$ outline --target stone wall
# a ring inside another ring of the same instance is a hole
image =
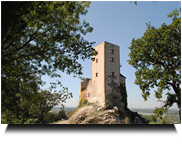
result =
[[[120,76],[120,59],[119,46],[114,45],[104,41],[104,42],[101,43],[94,47],[97,52],[98,50],[98,55],[95,56],[95,61],[92,61],[92,76],[91,81],[89,78],[88,82],[85,78],[81,83],[81,87],[80,91],[85,90],[85,97],[89,102],[93,102],[96,103],[101,106],[105,106],[107,104],[108,106],[117,105],[121,111],[121,108],[122,110],[124,104],[121,101],[122,97],[119,89],[120,83],[124,84],[125,82],[125,77]],[[114,50],[114,54],[111,54],[111,50]],[[114,72],[114,76],[111,76],[111,72]],[[113,60],[115,61],[111,61],[111,57]]]
[[[120,83],[125,86],[125,81],[126,77],[124,77],[124,76],[120,74]]]
[[[105,52],[104,46],[104,42],[101,43],[94,47],[97,52],[98,50],[98,53],[95,57],[95,61],[92,61],[92,93],[90,99],[91,102],[98,102],[98,104],[103,106],[104,105],[105,93],[104,80],[105,82],[104,75],[104,70],[105,56],[104,52]],[[98,59],[98,61],[96,64],[96,59]],[[96,74],[97,72],[98,76],[96,78]]]

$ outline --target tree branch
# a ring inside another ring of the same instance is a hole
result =
[[[28,41],[20,48],[18,49],[20,49],[24,48],[27,44],[38,36],[38,35],[37,35],[33,37],[33,35],[34,35],[37,33],[37,32],[41,27],[36,31],[35,30],[34,34],[33,34],[32,35],[29,40],[30,41]],[[20,55],[22,56],[20,56],[17,58],[7,61],[5,62],[8,62],[16,60],[27,55]],[[41,35],[45,34],[47,32],[51,29],[51,27],[55,26],[55,24],[49,28],[44,32],[40,34]],[[29,56],[31,56],[36,55],[34,54],[32,55],[28,55]],[[50,50],[49,48],[46,52],[49,50]],[[15,52],[18,51],[17,49]],[[4,59],[6,56],[3,58]],[[31,38],[32,37],[34,38]],[[8,53],[8,55],[9,55],[9,54]]]
[[[148,57],[152,60],[150,61],[154,63],[154,64],[158,64],[163,66],[165,69],[165,67],[164,63],[161,62],[157,60],[155,60],[148,54],[147,53]]]
[[[9,45],[5,48],[2,50],[5,50],[9,48],[12,44],[14,40],[13,38]],[[4,43],[3,46],[1,47],[4,47]]]
[[[162,102],[166,103],[166,101],[161,100],[157,100],[157,102]]]
[[[33,74],[35,74],[41,71],[42,70],[39,70],[34,72],[23,74],[19,75],[13,74],[15,75],[8,75],[8,77],[12,76],[16,76],[16,77],[28,75]]]
[[[37,35],[36,36],[34,36],[40,30],[41,27],[30,36],[30,39],[21,47],[17,49],[15,51],[13,51],[14,54],[16,52],[22,49],[29,43],[30,43],[32,40],[36,38]],[[4,56],[3,59],[6,58],[8,55],[10,55],[10,53]],[[33,36],[34,36],[34,37]],[[32,37],[33,37],[33,38]]]
[[[14,59],[13,59],[6,61],[6,63],[12,61],[18,60],[20,58],[31,56],[35,56],[43,52],[41,51],[39,51],[39,52],[31,54],[32,55],[26,55],[24,54]],[[45,53],[51,49],[47,49],[49,50],[44,51],[44,53]]]
[[[166,82],[166,84],[170,84],[171,86],[174,85],[174,84],[170,82]]]

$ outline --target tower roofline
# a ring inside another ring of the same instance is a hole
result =
[[[111,42],[103,41],[106,43],[114,45],[120,47],[118,45],[110,43]]]
[[[105,41],[102,42],[94,46],[95,47],[103,43],[105,43]]]
[[[103,43],[106,43],[114,45],[120,47],[118,45],[110,43],[111,42],[104,41],[94,46],[95,47]]]
[[[125,78],[127,77],[123,76],[120,72],[120,76]]]

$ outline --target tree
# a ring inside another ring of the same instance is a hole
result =
[[[15,21],[17,21],[17,19],[16,15],[15,15],[18,10],[22,8],[25,8],[31,5],[31,3],[35,3],[33,2],[18,1],[12,2],[7,1],[3,1],[1,2],[2,14],[2,22],[1,20],[2,24],[1,29],[2,30],[1,35],[1,41],[3,41],[3,39],[4,39],[11,24]],[[137,5],[137,1],[134,1],[134,4]],[[132,3],[132,1],[129,2]]]
[[[154,88],[155,85],[158,88],[155,92],[155,97],[161,100],[162,96],[163,90],[168,89],[166,90],[174,89],[174,94],[167,92],[167,99],[165,102],[164,107],[172,106],[174,102],[177,104],[179,112],[181,112],[181,87],[180,89],[181,83],[181,36],[181,17],[179,17],[179,10],[175,10],[167,16],[172,18],[172,23],[168,25],[164,23],[158,28],[154,27],[147,23],[147,30],[141,38],[135,40],[134,37],[131,43],[129,56],[131,57],[128,61],[133,67],[137,69],[135,73],[136,77],[135,84],[139,85],[139,86],[142,91],[142,96],[146,101],[150,94],[150,88]]]
[[[2,30],[1,33],[1,42],[4,39],[10,26],[13,22],[17,20],[16,15],[15,15],[18,10],[22,8],[25,8],[31,4],[32,2],[17,1],[13,2],[15,1],[11,2],[7,1],[2,1],[1,4],[2,11],[1,12],[2,16],[1,23],[2,21],[1,30]]]
[[[38,77],[34,75],[30,75],[30,76],[26,78],[24,77],[17,77],[19,78],[12,77],[5,79],[1,79],[1,108],[2,112],[11,111],[11,113],[17,117],[19,117],[20,116],[22,111],[26,112],[27,107],[32,103],[34,102],[34,100],[40,89],[39,85],[43,84],[42,83],[41,79]]]
[[[2,100],[2,111],[9,110],[18,112],[20,100],[25,100],[28,102],[33,96],[37,94],[40,88],[38,87],[43,83],[41,80],[41,76],[46,74],[52,77],[61,77],[58,71],[66,71],[68,75],[72,73],[76,76],[80,76],[82,73],[82,65],[77,61],[79,57],[82,59],[90,58],[97,53],[92,47],[93,43],[87,41],[82,37],[93,30],[86,21],[80,22],[80,15],[86,15],[90,2],[75,2],[63,1],[57,2],[55,1],[47,2],[38,1],[29,3],[26,7],[21,7],[15,11],[15,19],[8,28],[7,33],[5,32],[5,37],[2,41],[1,48],[1,80],[2,88],[1,92]],[[57,84],[61,85],[59,80]]]
[[[152,112],[156,115],[151,115],[151,121],[153,122],[157,120],[158,119],[160,119],[162,124],[165,124],[166,122],[166,118],[168,117],[163,115],[166,114],[168,110],[168,108],[167,107],[163,108],[165,107],[159,108],[155,107],[154,111]]]
[[[50,93],[50,91],[45,90],[40,92],[40,99],[41,99],[38,104],[39,104],[38,107],[39,111],[38,115],[39,119],[39,122],[42,122],[40,123],[44,122],[44,118],[53,107],[61,103],[62,103],[63,108],[64,107],[63,102],[66,102],[64,101],[68,98],[67,97],[71,95],[68,91],[68,89],[66,88],[63,89],[65,90],[60,93]],[[60,111],[60,116],[62,112],[63,111]]]
[[[46,118],[50,119],[50,110],[55,106],[59,104],[61,104],[62,107],[61,108],[59,114],[57,114],[60,119],[65,116],[64,106],[63,103],[64,103],[66,99],[71,97],[71,93],[69,93],[67,88],[63,88],[65,89],[58,93],[51,93],[50,91],[46,90],[39,92],[33,95],[33,93],[29,99],[25,99],[28,97],[22,97],[24,98],[20,100],[15,110],[10,110],[8,109],[3,112],[3,123],[46,123],[50,122]]]

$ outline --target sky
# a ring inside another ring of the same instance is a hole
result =
[[[146,101],[142,98],[141,93],[142,93],[138,85],[134,84],[135,78],[135,74],[134,74],[136,70],[132,66],[128,64],[127,60],[129,60],[128,54],[131,52],[128,48],[131,44],[132,38],[141,38],[147,28],[146,23],[150,22],[152,26],[158,28],[164,23],[169,24],[172,22],[172,18],[167,18],[167,15],[175,9],[180,9],[181,5],[181,1],[159,1],[155,2],[151,1],[138,1],[136,6],[129,1],[92,1],[86,15],[80,17],[81,21],[85,20],[94,28],[92,32],[83,37],[90,42],[95,41],[96,43],[94,46],[104,41],[114,44],[118,45],[120,48],[120,63],[123,65],[120,69],[121,74],[126,77],[126,87],[128,98],[128,108],[150,108],[161,107],[162,103],[158,102],[154,95],[154,90],[156,89],[151,89],[151,93],[150,98]],[[61,76],[61,79],[59,79],[65,87],[68,87],[69,92],[72,92],[73,98],[67,100],[65,104],[66,107],[77,107],[80,93],[80,85],[81,79],[77,78],[74,78],[72,74],[68,75],[65,73],[60,72]],[[91,60],[84,60],[86,61],[79,60],[83,67],[83,73],[82,77],[91,78]],[[56,80],[57,78],[52,79],[47,76],[43,76],[42,80],[46,82],[46,85],[42,89],[48,89],[49,83]],[[164,92],[162,100],[166,100],[166,97],[165,93],[169,91]],[[172,108],[178,108],[175,103]],[[174,92],[172,90],[169,92]]]

